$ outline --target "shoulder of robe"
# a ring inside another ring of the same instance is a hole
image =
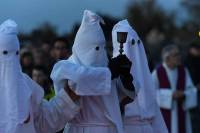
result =
[[[73,64],[74,63],[73,60],[69,59],[65,60],[61,60],[57,62],[54,64],[54,68],[60,67],[64,65]]]

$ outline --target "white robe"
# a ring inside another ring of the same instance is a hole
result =
[[[142,96],[140,96],[140,90],[137,96],[133,102],[126,105],[125,108],[125,115],[123,118],[124,127],[125,131],[124,133],[132,133],[133,131],[137,133],[168,133],[165,123],[163,118],[159,107],[155,99],[155,101],[151,106],[150,104],[146,110],[142,110],[138,100],[141,100],[138,98]],[[138,87],[137,83],[135,81],[133,86]],[[151,101],[153,99],[152,97]]]
[[[112,34],[113,48],[113,57],[117,57],[119,55],[120,45],[117,38],[117,32],[128,32],[126,41],[123,45],[124,51],[124,53],[132,63],[132,65],[130,73],[132,74],[133,78],[133,82],[136,92],[137,96],[135,97],[133,102],[130,103],[125,106],[125,113],[123,117],[123,122],[125,130],[125,133],[168,133],[167,129],[156,101],[156,91],[155,86],[153,82],[151,74],[149,70],[148,63],[145,51],[143,44],[141,40],[134,29],[130,26],[127,20],[122,20],[117,23],[113,28]],[[120,89],[123,88],[121,85]]]
[[[143,117],[142,113],[141,108],[138,103],[138,98],[136,98],[135,101],[127,105],[126,104],[125,110],[126,110],[124,119],[124,123],[125,133],[132,133],[133,131],[137,133],[168,133],[166,126],[159,108],[157,104],[149,106],[149,110],[145,110],[147,111],[146,114],[149,114],[144,117]],[[143,113],[145,113],[144,111]]]
[[[163,65],[166,71],[170,84],[171,88],[169,89],[159,89],[159,81],[157,76],[157,72],[155,70],[152,74],[155,84],[158,90],[157,93],[157,100],[160,107],[166,109],[170,109],[171,111],[171,133],[178,133],[178,120],[177,115],[178,117],[177,110],[177,102],[172,100],[174,99],[172,97],[174,91],[176,90],[177,78],[178,76],[177,69],[173,69],[173,70],[167,67],[168,66],[164,63]],[[186,112],[185,122],[186,126],[186,133],[192,133],[192,129],[191,120],[189,112],[190,109],[195,107],[196,105],[197,107],[197,90],[193,84],[191,78],[187,69],[185,69],[186,73],[186,82],[185,89],[184,93],[186,97],[185,100],[183,108]]]
[[[154,104],[148,106],[148,109],[144,110],[143,111],[140,105],[138,100],[141,100],[137,97],[141,97],[140,91],[139,91],[133,102],[130,103],[125,106],[125,113],[123,117],[124,133],[133,133],[133,131],[136,133],[168,133],[168,131],[163,118],[159,107],[155,100]],[[123,85],[120,80],[116,80],[116,83],[117,89],[119,92],[119,96],[125,97],[123,96],[128,96],[132,98],[131,96],[127,95],[127,93],[121,91],[122,89],[126,89],[123,86]],[[133,81],[134,85],[136,88],[140,86],[139,85],[137,82]],[[153,99],[152,97],[151,101]],[[135,89],[138,90],[140,89]],[[156,92],[155,93],[156,95]]]
[[[63,128],[67,121],[71,120],[79,111],[79,107],[74,103],[63,89],[60,89],[58,95],[53,98],[50,102],[43,100],[44,92],[42,88],[25,74],[23,74],[19,60],[19,56],[18,54],[20,46],[19,41],[17,35],[17,24],[12,20],[8,20],[0,25],[0,87],[0,94],[1,92],[0,101],[0,133],[54,133]]]
[[[11,133],[55,133],[63,128],[67,122],[71,120],[79,111],[79,107],[73,102],[63,89],[58,93],[58,95],[51,99],[49,102],[43,99],[44,92],[43,91],[41,87],[32,80],[26,75],[24,73],[24,79],[30,86],[32,93],[30,101],[30,114],[28,119],[27,117],[28,122],[26,123],[17,125],[17,126],[14,132],[8,132]]]
[[[54,85],[57,86],[62,85],[61,81],[64,79],[68,79],[69,83],[73,81],[75,84],[71,83],[72,87],[71,88],[76,94],[81,95],[80,102],[80,112],[73,120],[69,122],[68,127],[65,131],[67,133],[123,133],[123,128],[120,111],[119,105],[119,101],[116,86],[116,80],[111,82],[111,74],[108,68],[102,67],[85,67],[89,69],[84,69],[78,62],[74,56],[72,56],[67,60],[61,61],[56,64],[53,69],[51,76],[55,83]],[[76,67],[72,64],[80,65],[79,67]],[[80,78],[82,80],[76,80]],[[57,77],[59,74],[59,78]]]

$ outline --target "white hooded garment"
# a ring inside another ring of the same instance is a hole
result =
[[[19,42],[16,35],[17,33],[17,25],[12,21],[9,21],[9,20],[0,25],[0,31],[0,83],[0,90],[1,94],[0,101],[0,119],[1,117],[0,124],[0,132],[5,132],[5,133],[9,132],[13,132],[17,128],[17,124],[21,124],[28,118],[30,110],[29,103],[31,96],[31,91],[27,84],[24,82],[20,64],[19,61]]]
[[[103,19],[99,16],[92,12],[85,9],[81,25],[76,35],[73,47],[72,48],[73,55],[72,55],[81,65],[88,66],[98,67],[98,66],[102,67],[107,66],[108,62],[108,61],[105,49],[105,38],[103,32],[101,28],[100,23],[104,23]]]
[[[62,80],[68,79],[72,90],[78,95],[81,95],[80,104],[81,111],[70,123],[69,130],[64,132],[73,133],[123,133],[123,130],[118,98],[116,88],[113,81],[111,83],[111,73],[107,67],[108,61],[104,47],[105,47],[105,38],[99,22],[103,20],[97,15],[91,11],[85,10],[84,13],[81,25],[77,33],[72,50],[72,56],[67,60],[61,61],[56,64],[52,72],[51,76],[54,81],[54,86],[63,86],[60,84],[63,84]],[[73,63],[82,66],[79,68],[72,68],[71,66]],[[87,72],[82,70],[83,67],[87,68]]]
[[[119,55],[119,51],[120,45],[117,41],[117,32],[128,32],[127,39],[123,46],[124,46],[124,53],[129,59],[132,62],[131,73],[133,77],[133,83],[137,91],[138,90],[139,90],[136,98],[133,102],[126,105],[125,108],[124,124],[125,128],[125,133],[130,133],[134,132],[139,133],[167,133],[167,129],[164,122],[162,117],[158,106],[156,102],[156,92],[151,75],[148,65],[148,63],[145,52],[142,42],[135,31],[133,29],[129,24],[127,20],[125,20],[118,22],[113,28],[112,34],[113,44],[113,57],[115,57]]]
[[[62,90],[58,96],[57,96],[49,102],[42,100],[44,94],[43,89],[32,80],[26,75],[22,73],[21,66],[19,62],[19,42],[17,36],[17,25],[13,20],[8,20],[0,25],[0,91],[1,95],[0,100],[0,133],[48,133],[54,133],[58,130],[64,127],[67,121],[73,118],[73,117],[78,111],[78,107],[74,104],[66,93]]]

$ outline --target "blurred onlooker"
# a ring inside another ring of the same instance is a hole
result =
[[[48,78],[45,71],[45,68],[41,66],[36,66],[33,68],[32,75],[32,79],[35,81],[46,90],[49,86],[48,82]]]
[[[38,83],[44,90],[45,94],[45,98],[50,99],[54,94],[54,92],[53,92],[51,87],[49,77],[48,79],[48,74],[46,73],[46,69],[44,67],[40,66],[36,66],[33,68],[32,75],[32,79]]]
[[[198,90],[200,90],[200,42],[199,44],[195,42],[193,42],[189,47],[187,56],[186,61],[186,63],[191,74],[191,76],[193,80],[195,85],[197,86]],[[193,128],[194,133],[199,133],[200,129],[199,122],[200,124],[200,91],[198,91],[198,108],[193,109],[191,112],[191,116],[192,120]]]
[[[189,49],[187,57],[186,63],[191,74],[191,76],[193,80],[195,85],[199,87],[197,88],[200,88],[200,68],[199,70],[200,66],[200,44],[194,43],[192,43],[189,47]]]
[[[34,61],[34,65],[39,66],[45,66],[46,68],[45,64],[46,66],[46,58],[45,60],[46,57],[44,55],[43,51],[42,51],[39,49],[38,49],[33,53]]]
[[[31,76],[34,62],[33,60],[33,56],[31,52],[27,51],[23,51],[25,52],[21,53],[20,58],[20,60],[23,72],[29,75],[30,76]]]
[[[179,48],[175,45],[169,45],[165,47],[164,47],[162,51],[162,54],[163,64],[162,64],[156,68],[152,75],[156,86],[158,90],[157,97],[158,103],[161,108],[162,113],[167,126],[170,133],[192,133],[192,128],[189,110],[197,105],[197,91],[191,79],[190,75],[188,71],[184,66],[181,61],[181,53]]]
[[[45,54],[49,54],[49,53],[51,49],[51,48],[50,44],[46,43],[44,43],[41,45],[41,49],[44,53]]]
[[[57,38],[54,44],[54,57],[55,61],[61,60],[63,59],[67,59],[71,54],[71,49],[70,45],[67,40],[68,39],[66,39],[62,37],[58,38]]]
[[[46,70],[48,73],[49,74],[51,70],[51,68],[52,60],[51,62],[49,57],[51,56],[45,54],[44,51],[43,51],[40,49],[36,49],[33,53],[34,61],[34,65],[37,66],[43,66]]]

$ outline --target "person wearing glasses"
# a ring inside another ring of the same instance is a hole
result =
[[[192,133],[191,119],[190,118],[189,110],[197,105],[197,90],[194,85],[192,81],[189,73],[186,67],[182,64],[181,59],[181,53],[179,47],[173,44],[171,44],[163,48],[162,53],[162,57],[163,63],[156,68],[152,75],[156,86],[157,88],[157,100],[164,118],[166,124],[170,133]]]

